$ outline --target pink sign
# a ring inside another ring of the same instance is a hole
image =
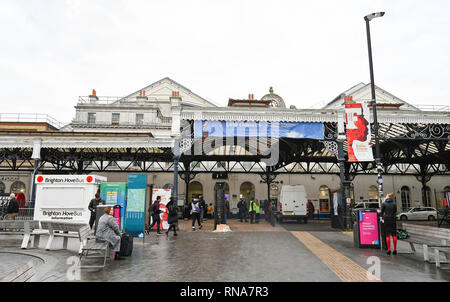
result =
[[[379,245],[379,238],[378,227],[377,212],[360,212],[359,222],[360,244],[363,245]]]

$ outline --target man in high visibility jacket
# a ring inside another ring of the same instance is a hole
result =
[[[258,200],[256,198],[255,203],[255,214],[256,218],[255,222],[258,223],[259,223],[260,208],[260,204]]]
[[[253,221],[255,220],[256,210],[256,203],[252,200],[251,200],[249,205],[249,209],[250,223],[252,224],[256,223]]]

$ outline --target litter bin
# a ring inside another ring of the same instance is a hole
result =
[[[379,221],[379,215],[376,209],[364,209],[362,210],[358,210],[354,224],[354,246],[360,248],[371,248],[380,249],[380,244]]]

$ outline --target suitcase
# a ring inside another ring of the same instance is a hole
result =
[[[133,248],[133,238],[130,234],[126,233],[123,233],[121,237],[120,249],[119,256],[124,256],[126,257],[131,256]]]

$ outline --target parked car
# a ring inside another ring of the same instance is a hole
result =
[[[379,209],[379,203],[377,202],[359,202],[361,203],[357,203],[352,209],[352,221],[355,221],[356,219],[357,211],[363,209]]]
[[[437,211],[435,208],[429,207],[414,207],[407,211],[404,211],[397,213],[397,219],[402,220],[428,220],[432,221],[437,219]]]

